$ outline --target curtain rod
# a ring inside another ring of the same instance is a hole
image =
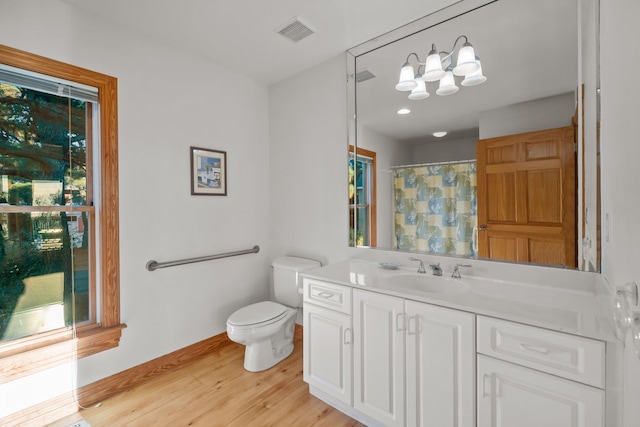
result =
[[[449,161],[441,162],[425,163],[421,164],[407,165],[403,165],[393,166],[389,168],[389,170],[393,170],[397,169],[415,167],[431,166],[442,165],[449,165],[465,163],[475,163],[477,159],[472,159],[470,160]]]

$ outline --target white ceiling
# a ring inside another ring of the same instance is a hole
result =
[[[457,1],[450,0],[220,0],[59,0],[69,5],[96,15],[118,27],[124,28],[142,36],[179,49],[209,58],[216,63],[268,84],[277,82],[331,58],[352,47],[428,14]],[[316,33],[296,44],[276,32],[293,18],[297,18]]]

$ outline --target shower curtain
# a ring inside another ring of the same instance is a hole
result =
[[[395,244],[397,249],[425,251],[430,253],[477,257],[476,237],[477,219],[477,184],[476,161],[427,165],[409,166],[394,169],[393,173],[395,212]]]

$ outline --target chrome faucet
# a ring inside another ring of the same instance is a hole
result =
[[[443,273],[442,268],[441,268],[439,263],[435,264],[432,264],[428,266],[432,269],[434,277],[435,276],[442,276]]]
[[[454,269],[451,276],[453,278],[461,278],[461,273],[460,275],[459,267],[473,267],[469,264],[456,264],[454,267]]]
[[[418,272],[417,270],[417,272],[422,274],[426,273],[426,270],[423,261],[419,259],[414,257],[410,257],[410,260],[419,262]]]

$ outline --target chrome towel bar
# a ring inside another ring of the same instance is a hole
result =
[[[173,261],[165,262],[160,263],[154,260],[147,261],[146,268],[149,271],[153,271],[160,268],[164,268],[181,265],[212,260],[223,258],[236,256],[253,253],[258,253],[260,249],[258,245],[256,245],[250,249],[231,252],[224,253],[220,254],[186,259]]]

